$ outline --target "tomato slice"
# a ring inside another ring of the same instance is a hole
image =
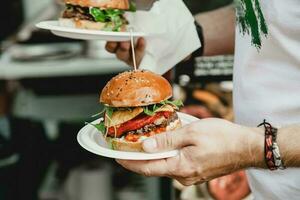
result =
[[[170,117],[172,113],[170,112],[166,112],[166,111],[164,112],[159,112],[157,113],[153,116],[144,115],[140,115],[135,118],[120,125],[116,127],[112,127],[111,126],[108,130],[108,134],[113,137],[116,136],[116,137],[120,137],[123,133],[140,129],[147,125],[152,123],[159,118],[163,116],[166,118],[168,118]],[[115,134],[115,129],[116,128],[116,132]]]

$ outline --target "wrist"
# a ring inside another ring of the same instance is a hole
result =
[[[291,125],[283,127],[278,129],[277,140],[277,142],[279,149],[282,161],[283,161],[285,166],[288,167],[300,167],[300,161],[299,157],[300,153],[299,142],[299,136],[300,124],[294,124],[296,125]]]
[[[264,129],[262,128],[247,128],[249,129],[249,133],[247,134],[248,138],[248,150],[247,155],[249,159],[248,158],[247,168],[251,167],[258,168],[266,168],[264,154]]]
[[[299,154],[295,148],[292,147],[294,146],[298,146],[298,141],[293,139],[294,138],[296,138],[293,135],[298,132],[291,126],[292,127],[286,127],[280,128],[278,129],[277,142],[280,152],[281,158],[284,163],[286,167],[296,166],[298,166],[294,164],[297,162],[297,159],[295,159]]]

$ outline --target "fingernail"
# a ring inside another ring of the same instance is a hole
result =
[[[153,152],[155,151],[157,147],[157,143],[155,139],[151,138],[148,139],[143,142],[143,149],[147,152]]]

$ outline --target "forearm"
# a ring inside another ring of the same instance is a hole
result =
[[[199,14],[195,16],[196,21],[201,25],[203,29],[205,47],[204,45],[204,56],[220,55],[233,54],[234,52],[235,25],[235,12],[234,7],[231,5],[216,10]]]
[[[278,132],[278,136],[277,140],[281,155],[283,161],[286,167],[300,167],[300,144],[299,146],[300,138],[300,124],[296,124],[298,125],[291,125],[284,127],[280,128]]]

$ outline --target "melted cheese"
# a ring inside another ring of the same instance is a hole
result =
[[[161,106],[160,108],[155,111],[157,112],[174,112],[174,107],[168,104]]]
[[[106,126],[110,127],[119,125],[134,118],[143,112],[143,108],[142,107],[138,107],[132,110],[121,110],[115,111],[112,115],[110,119],[106,116],[105,123]]]

